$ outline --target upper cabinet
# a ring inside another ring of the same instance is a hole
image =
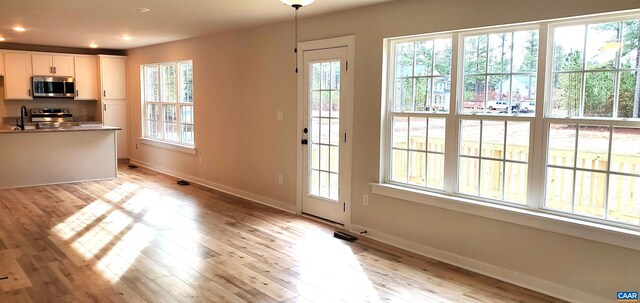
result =
[[[75,83],[76,89],[75,100],[98,100],[99,93],[98,82],[98,62],[97,57],[86,57],[74,57],[75,69]]]
[[[126,83],[126,57],[106,56],[100,56],[101,77],[102,91],[102,100],[127,100]]]
[[[4,85],[5,89],[5,100],[32,100],[31,89],[31,78],[32,74],[31,55],[24,53],[5,53],[4,55],[5,65]]]
[[[32,55],[33,71],[33,75],[43,76],[47,76],[52,75],[59,76],[74,77],[74,56],[59,55],[37,54]]]
[[[4,74],[4,54],[2,53],[0,53],[0,76],[3,76]]]

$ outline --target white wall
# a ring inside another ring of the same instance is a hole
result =
[[[383,38],[397,36],[529,21],[635,8],[640,7],[636,0],[603,1],[599,0],[532,0],[433,0],[428,1],[399,1],[305,19],[300,21],[300,39],[304,41],[350,35],[356,37],[356,57],[352,201],[361,201],[362,194],[370,194],[369,207],[353,203],[351,223],[386,234],[410,246],[432,248],[476,263],[530,277],[535,281],[546,281],[574,299],[583,298],[613,300],[616,291],[639,289],[640,252],[587,240],[371,194],[370,182],[379,180],[379,137]],[[293,23],[283,23],[131,50],[128,53],[132,159],[183,176],[187,176],[288,209],[295,209],[296,141],[296,80],[292,50],[293,40]],[[196,134],[197,156],[139,144],[135,147],[140,131],[140,64],[193,58],[196,111]],[[278,109],[284,112],[284,121],[275,120]],[[278,185],[277,174],[284,174],[284,185]]]

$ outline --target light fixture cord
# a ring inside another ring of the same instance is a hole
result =
[[[295,73],[298,73],[298,51],[297,47],[298,39],[298,11],[300,7],[301,6],[293,6],[295,9],[295,16],[294,18],[295,22],[294,31],[295,43],[294,47],[295,59]]]

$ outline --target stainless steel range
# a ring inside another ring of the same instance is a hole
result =
[[[56,123],[64,122],[68,122],[73,121],[73,116],[70,109],[66,109],[64,108],[60,109],[48,108],[34,108],[30,110],[31,114],[31,122],[58,122]]]

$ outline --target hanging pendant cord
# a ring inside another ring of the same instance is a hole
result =
[[[291,6],[295,8],[295,14],[294,21],[295,23],[294,28],[295,46],[294,44],[295,62],[295,73],[298,73],[298,51],[297,47],[298,39],[298,11],[301,6],[299,5],[293,5]]]

